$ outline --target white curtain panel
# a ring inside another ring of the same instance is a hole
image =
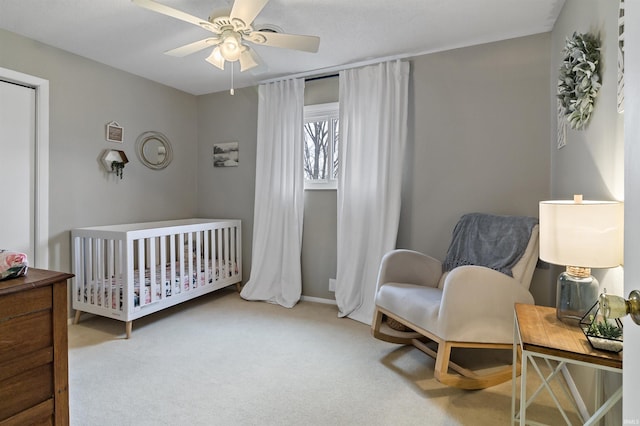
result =
[[[297,79],[259,85],[258,127],[256,157],[256,175],[252,259],[250,278],[240,294],[244,299],[265,301],[291,308],[299,301],[301,294],[301,254],[303,219],[303,149],[304,79]]]
[[[409,63],[401,61],[394,61],[340,72],[340,125],[338,205],[338,230],[336,296],[339,314],[367,324],[372,322],[376,282],[380,261],[384,254],[395,247],[400,213],[402,169],[405,152],[407,124]]]

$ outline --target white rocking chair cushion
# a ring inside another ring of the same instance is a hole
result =
[[[387,283],[381,287],[376,297],[376,305],[390,312],[396,313],[403,319],[418,327],[422,327],[426,324],[437,324],[439,314],[442,291],[436,288],[402,283]]]

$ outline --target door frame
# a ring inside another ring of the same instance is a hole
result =
[[[11,83],[15,83],[30,87],[35,90],[36,115],[35,130],[35,195],[34,254],[35,258],[33,266],[38,268],[47,269],[49,265],[49,175],[49,81],[44,79],[4,68],[0,67],[0,79]]]

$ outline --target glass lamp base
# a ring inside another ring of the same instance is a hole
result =
[[[557,283],[557,290],[556,305],[557,317],[562,321],[569,324],[578,325],[580,321],[598,299],[599,293],[599,284],[596,278],[590,275],[586,276],[579,276],[573,275],[565,271],[559,275]]]

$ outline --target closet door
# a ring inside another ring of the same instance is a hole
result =
[[[31,265],[33,265],[35,241],[35,161],[36,157],[35,146],[35,89],[0,80],[0,244],[1,248],[27,253]]]

